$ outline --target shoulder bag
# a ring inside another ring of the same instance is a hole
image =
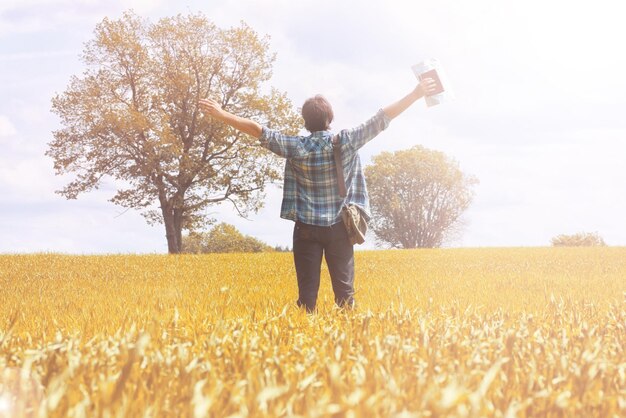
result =
[[[367,230],[367,223],[362,211],[357,205],[344,203],[341,210],[341,215],[343,223],[347,231],[349,239],[352,245],[364,243]],[[343,172],[343,168],[339,140],[339,136],[335,135],[332,140],[334,160],[336,166],[337,180],[340,196],[344,198],[347,196],[347,192]]]

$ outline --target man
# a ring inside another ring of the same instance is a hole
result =
[[[299,293],[297,304],[310,312],[315,310],[320,281],[321,259],[324,254],[329,270],[336,303],[339,307],[354,307],[354,252],[341,218],[341,209],[344,204],[356,204],[369,220],[369,203],[365,180],[358,153],[359,149],[388,126],[391,121],[419,99],[434,93],[437,87],[435,80],[426,77],[408,95],[384,108],[363,124],[350,130],[342,130],[338,135],[337,145],[341,149],[343,170],[347,191],[346,198],[340,197],[333,153],[333,135],[329,129],[334,116],[330,103],[321,95],[314,96],[306,101],[302,107],[302,114],[309,136],[289,136],[263,126],[251,120],[234,115],[222,109],[219,103],[211,99],[200,100],[201,109],[214,118],[258,139],[261,146],[286,159],[281,217],[295,222],[293,237],[293,250]]]

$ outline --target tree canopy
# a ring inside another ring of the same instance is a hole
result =
[[[372,217],[370,224],[378,240],[395,248],[428,248],[441,246],[445,239],[459,227],[460,216],[469,206],[473,197],[472,187],[478,182],[476,177],[465,175],[460,169],[457,163],[441,152],[427,149],[421,146],[416,146],[408,150],[393,152],[385,152],[373,157],[373,163],[364,169],[371,201]]]
[[[51,157],[57,174],[73,173],[77,177],[58,192],[70,200],[99,187],[105,177],[113,179],[118,191],[110,200],[119,206],[140,210],[149,223],[164,223],[169,253],[181,252],[182,230],[201,229],[209,220],[207,208],[220,202],[230,201],[242,216],[262,206],[265,184],[279,179],[282,175],[279,160],[256,144],[256,140],[201,114],[198,104],[200,98],[211,97],[219,101],[223,108],[244,117],[252,118],[263,125],[296,133],[301,121],[285,94],[264,85],[270,78],[275,55],[269,52],[269,41],[244,23],[228,29],[220,29],[201,14],[169,17],[152,24],[129,11],[118,20],[105,19],[96,26],[93,39],[86,43],[81,57],[87,68],[80,76],[72,76],[67,90],[52,99],[52,109],[60,117],[62,128],[54,132],[46,154]]]

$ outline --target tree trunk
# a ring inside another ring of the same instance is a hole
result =
[[[170,211],[163,210],[163,218],[165,227],[167,243],[168,243],[168,254],[175,254],[180,253],[180,244],[178,240],[178,235],[176,232],[173,213]]]
[[[161,204],[162,215],[165,228],[169,254],[178,254],[182,252],[182,237],[183,215],[184,198],[177,195],[168,200],[165,191],[161,188],[159,191],[159,200]]]
[[[178,246],[176,253],[182,253],[182,231],[183,217],[183,213],[182,209],[173,209],[173,225],[174,223],[173,229],[175,236],[175,240]]]
[[[181,252],[182,248],[182,238],[181,221],[176,219],[177,218],[175,209],[173,210],[171,202],[164,203],[162,200],[161,209],[166,233],[166,237],[168,245],[168,254],[177,254]]]

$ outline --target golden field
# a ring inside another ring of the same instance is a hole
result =
[[[32,416],[111,417],[243,417],[247,416],[426,417],[626,417],[626,248],[578,248],[463,249],[356,252],[356,311],[335,311],[327,270],[323,272],[317,315],[308,315],[294,307],[297,291],[291,254],[69,256],[48,254],[0,256],[0,417]]]

